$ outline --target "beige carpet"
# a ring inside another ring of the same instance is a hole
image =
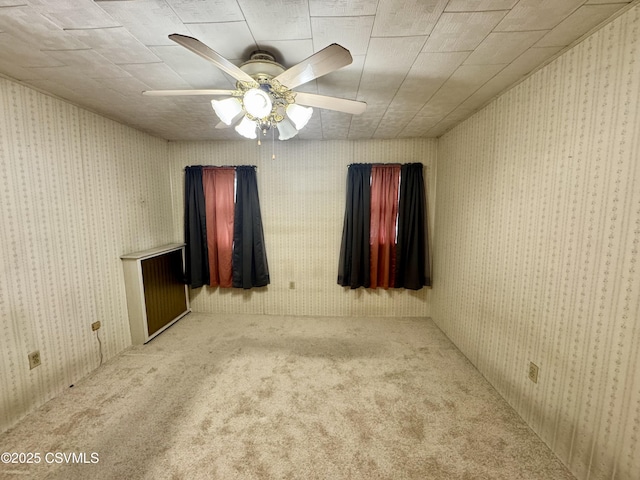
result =
[[[40,465],[0,465],[0,478],[105,479],[523,479],[573,479],[561,463],[429,319],[271,317],[267,316],[211,316],[192,313],[147,345],[130,348],[0,436],[0,451],[41,453]],[[66,464],[62,453],[86,454],[75,459],[92,463]],[[64,463],[45,463],[46,452],[59,452],[53,459]]]

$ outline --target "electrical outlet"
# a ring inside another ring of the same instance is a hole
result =
[[[538,378],[539,368],[537,365],[532,362],[530,362],[528,376],[530,380],[534,383],[538,383]]]
[[[29,362],[30,369],[32,369],[40,365],[41,365],[41,360],[39,351],[35,351],[28,354]]]
[[[95,331],[101,328],[101,322],[99,321],[97,321],[91,324],[92,331]]]

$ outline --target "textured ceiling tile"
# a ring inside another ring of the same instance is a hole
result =
[[[529,73],[562,50],[562,47],[543,47],[545,48],[532,47],[526,51],[510,64],[506,66],[504,70],[499,73],[502,74],[515,75],[521,77]]]
[[[84,30],[70,30],[69,32],[76,38],[97,51],[111,62],[117,64],[142,63],[149,63],[158,62],[159,60],[152,52],[134,37],[123,27],[115,28]]]
[[[75,104],[73,87],[71,84],[67,85],[62,81],[45,79],[39,80],[31,80],[26,83],[41,91],[44,91],[50,94],[66,100]]]
[[[306,126],[299,132],[295,138],[302,140],[319,140],[323,138],[322,125],[322,120],[318,110],[314,108],[314,113]],[[282,142],[278,140],[279,144]],[[277,132],[276,135],[277,138]]]
[[[424,135],[432,138],[436,138],[441,136],[446,133],[457,125],[461,121],[454,117],[450,117],[452,118],[444,119],[435,126],[427,131]]]
[[[349,131],[348,138],[372,138],[386,110],[386,106],[368,105],[367,109],[362,115],[353,115]]]
[[[180,0],[165,0],[172,8],[184,23],[230,22],[235,21],[243,21],[244,19],[242,12],[236,0],[210,0],[206,1]]]
[[[109,88],[120,93],[122,95],[126,97],[132,97],[144,103],[148,103],[152,105],[156,104],[155,100],[160,97],[153,97],[143,96],[142,92],[148,89],[149,87],[138,79],[130,75],[126,77],[102,79],[93,79],[105,88]]]
[[[411,37],[409,38],[372,38],[369,48],[369,52],[366,58],[363,70],[363,75],[358,94],[358,99],[371,103],[373,99],[379,104],[387,105],[392,99],[418,55],[426,39],[425,37]]]
[[[532,31],[530,32],[496,32],[489,34],[474,52],[469,55],[465,62],[466,65],[478,65],[505,64],[511,62],[540,39],[546,33],[543,31]]]
[[[123,98],[119,99],[119,93],[117,92],[110,93],[109,98],[105,94],[104,90],[99,93],[97,92],[89,94],[85,96],[77,96],[77,98],[73,99],[74,103],[81,105],[90,110],[96,112],[104,112],[104,115],[122,123],[128,121],[126,117],[123,116],[123,110],[131,107],[129,100]],[[141,109],[137,109],[138,113]]]
[[[0,55],[0,70],[4,76],[23,82],[27,82],[31,80],[44,80],[45,78],[42,72],[39,72],[39,69],[35,68],[28,68],[20,66],[11,61],[4,60]]]
[[[558,46],[567,46],[579,38],[586,32],[592,29],[612,15],[615,11],[619,10],[619,5],[615,4],[604,4],[600,5],[588,5],[580,7],[578,10],[564,20],[542,38],[536,45],[541,47]]]
[[[29,83],[39,88],[43,88],[77,105],[81,105],[94,110],[97,105],[105,108],[110,105],[118,104],[120,102],[124,102],[124,97],[115,91],[109,91],[106,96],[103,86],[98,82],[92,79],[80,76],[75,69],[67,67],[56,67],[48,70],[55,70],[55,87],[50,80],[42,81],[34,81]],[[79,77],[82,82],[76,82]]]
[[[384,115],[375,132],[372,138],[396,138],[411,121],[415,115],[415,112],[410,112],[399,110],[388,110]]]
[[[430,136],[442,131],[549,60],[609,14],[628,7],[627,0],[453,0],[439,2],[435,0],[240,0],[181,0],[0,0],[0,74],[26,82],[35,82],[38,88],[159,137],[170,139],[239,139],[234,129],[214,129],[218,122],[207,96],[151,97],[141,96],[143,90],[158,88],[231,88],[236,81],[214,65],[166,38],[172,32],[196,37],[238,66],[246,59],[255,48],[270,50],[287,69],[330,43],[344,44],[355,58],[353,64],[296,88],[296,91],[367,101],[367,111],[360,117],[316,108],[308,128],[295,139]],[[431,35],[414,35],[428,30]],[[428,50],[448,50],[442,54]]]
[[[476,109],[474,108],[467,108],[463,104],[450,113],[445,117],[436,125],[433,127],[441,127],[446,125],[446,128],[453,126],[465,120],[475,113]]]
[[[311,32],[308,3],[288,0],[239,0],[242,11],[253,36],[257,42],[268,40],[282,40],[311,38]]]
[[[419,114],[425,116],[435,116],[448,114],[470,96],[491,78],[504,68],[504,65],[461,65],[456,71],[434,95],[421,110]]]
[[[276,56],[276,62],[280,63],[286,68],[293,66],[309,57],[314,53],[313,42],[311,39],[304,39],[300,40],[284,40],[280,41],[276,40],[266,41],[262,43],[258,43],[258,48],[269,51]]]
[[[79,74],[92,78],[108,78],[129,77],[128,73],[118,66],[112,63],[94,50],[71,50],[69,51],[53,51],[49,54],[64,65],[75,68]]]
[[[191,87],[186,81],[164,63],[154,63],[150,64],[129,64],[120,66],[127,72],[145,84],[151,89],[190,89]]]
[[[151,122],[147,122],[148,128],[154,131],[159,127],[161,137],[170,140],[195,140],[204,138],[229,139],[238,139],[238,134],[231,128],[222,130],[214,128],[219,122],[209,104],[190,102],[183,102],[171,101],[156,110]]]
[[[229,60],[236,59],[243,61],[248,60],[250,52],[256,49],[256,45],[254,39],[245,22],[231,22],[227,23],[196,23],[188,25],[191,35],[199,40]],[[190,55],[195,55],[187,50]]]
[[[318,93],[317,80],[312,80],[314,81],[307,82],[297,87],[295,87],[295,91],[298,92],[303,92],[316,94]]]
[[[137,122],[137,128],[168,140],[195,140],[209,137],[210,138],[237,138],[237,134],[233,129],[227,130],[216,130],[215,126],[218,122],[209,105],[201,104],[192,101],[186,102],[175,99],[163,99],[167,101],[155,106],[140,104],[129,104],[116,114],[122,114],[123,119],[132,118]],[[144,108],[149,108],[149,116],[142,117],[137,113]]]
[[[311,23],[313,35],[313,42],[315,50],[317,51],[333,43],[337,43],[350,51],[351,55],[362,55],[366,54],[373,25],[374,19],[373,15],[368,17],[319,17],[311,18]]]
[[[518,31],[541,30],[549,30],[553,28],[580,6],[584,3],[584,0],[520,0],[498,25],[495,31]]]
[[[311,16],[352,16],[375,15],[377,7],[378,0],[309,0],[310,12]]]
[[[405,111],[418,112],[422,107],[458,68],[468,56],[468,52],[446,53],[432,53],[424,52],[419,54],[404,81],[398,90],[389,107]]]
[[[412,0],[404,1],[400,4],[395,0],[380,0],[378,7],[373,29],[373,37],[390,37],[424,35],[430,34],[446,5],[448,0]]]
[[[446,12],[463,12],[482,11],[505,10],[511,9],[519,0],[450,0],[445,9]]]
[[[322,77],[317,80],[318,93],[323,95],[334,96],[341,98],[356,99],[364,64],[365,56],[355,56],[352,64],[337,71],[331,73]]]
[[[194,88],[211,88],[222,89],[235,88],[235,81],[230,81],[228,76],[210,62],[204,61],[181,46],[174,43],[174,46],[168,46],[150,47],[150,50]]]
[[[519,80],[522,76],[514,72],[505,72],[506,69],[497,74],[483,85],[450,114],[446,117],[448,118],[455,114],[461,120],[468,117],[471,113],[476,111],[483,106],[493,98],[506,90],[512,85]],[[460,112],[465,112],[461,118]]]
[[[470,51],[475,49],[485,38],[501,20],[505,15],[507,11],[492,11],[488,12],[443,13],[428,39],[423,50],[427,52],[449,52]]]
[[[45,16],[61,28],[65,29],[92,28],[107,28],[120,26],[118,22],[112,18],[106,13],[92,0],[29,0],[28,3],[37,11]]]
[[[320,110],[321,121],[322,121],[323,136],[327,138],[336,139],[347,139],[350,126],[352,120],[352,116],[344,113],[326,110]]]
[[[86,45],[64,31],[59,27],[33,9],[27,6],[21,6],[17,7],[12,7],[0,8],[0,31],[11,34],[17,40],[41,50],[79,49],[88,47]]]
[[[188,34],[188,29],[184,26],[179,18],[164,0],[137,0],[135,1],[104,1],[99,4],[109,15],[125,27],[145,45],[168,45],[175,44],[167,36],[173,33]]]
[[[25,44],[14,36],[8,33],[0,33],[0,44],[3,46],[0,49],[0,59],[6,63],[11,63],[17,66],[29,68],[32,67],[45,67],[60,66],[63,64],[50,56],[48,52],[42,52]]]
[[[398,138],[405,138],[424,137],[429,130],[436,125],[443,118],[440,116],[433,117],[429,116],[416,115],[398,135]]]

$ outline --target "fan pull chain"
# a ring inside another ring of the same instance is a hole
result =
[[[275,156],[275,134],[274,132],[275,128],[272,128],[272,159],[273,161],[276,157]]]

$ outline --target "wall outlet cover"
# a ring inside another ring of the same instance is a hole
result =
[[[30,370],[40,365],[41,364],[41,360],[39,351],[35,351],[28,354]]]

